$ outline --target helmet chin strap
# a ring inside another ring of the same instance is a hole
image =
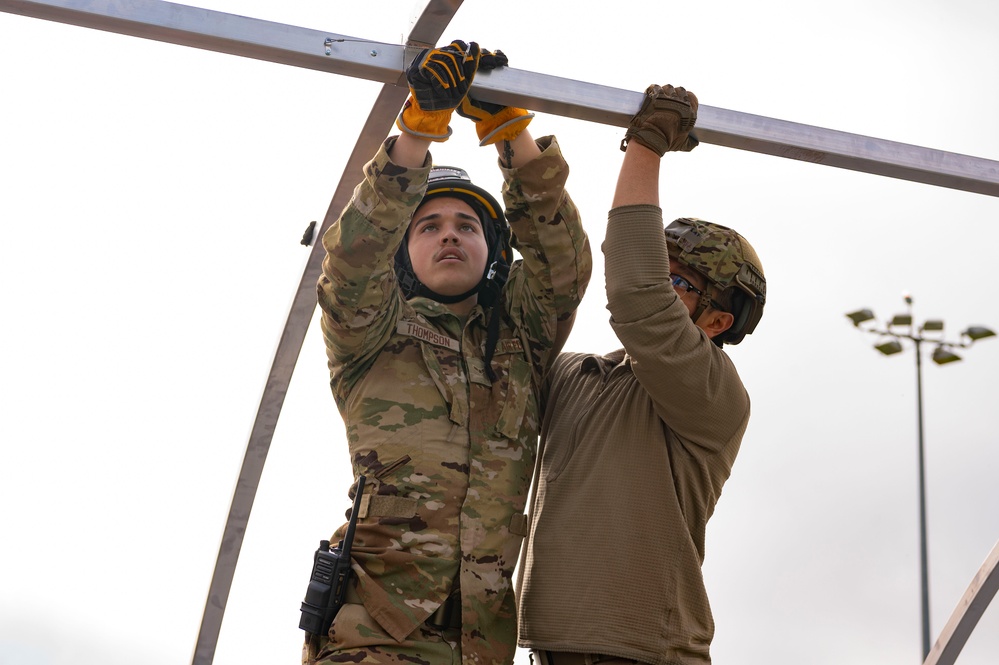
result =
[[[427,297],[443,304],[451,304],[458,303],[479,292],[482,284],[481,282],[473,288],[461,294],[452,296],[447,296],[436,292],[420,282],[418,288],[418,294],[424,297]]]
[[[495,278],[501,267],[502,248],[498,244],[492,258],[488,263],[481,280],[473,287],[460,295],[448,296],[435,292],[421,282],[413,275],[417,285],[417,294],[423,296],[444,304],[452,304],[464,301],[469,297],[478,293]],[[504,281],[508,273],[508,268],[502,277]]]
[[[712,306],[712,301],[711,292],[712,288],[709,283],[698,298],[697,305],[691,315],[692,320],[696,323],[700,317],[708,308]]]
[[[702,314],[710,308],[715,306],[711,293],[713,286],[709,283],[704,290],[704,292],[699,296],[697,305],[691,315],[692,320],[695,324]],[[723,348],[724,343],[722,334],[711,337],[711,342],[718,347]]]

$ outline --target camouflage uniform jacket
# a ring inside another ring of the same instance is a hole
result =
[[[489,382],[483,360],[488,313],[477,305],[464,323],[441,304],[419,296],[406,301],[397,285],[392,260],[426,188],[430,161],[422,168],[403,168],[389,161],[390,138],[364,170],[365,176],[338,220],[324,235],[325,259],[318,289],[333,392],[344,422],[354,472],[368,477],[353,548],[359,595],[370,615],[396,640],[402,640],[428,618],[460,581],[463,661],[486,665],[513,662],[516,625],[511,578],[527,523],[523,513],[536,450],[539,421],[539,393],[545,369],[551,365],[557,318],[575,310],[588,283],[591,266],[589,245],[574,204],[563,189],[569,170],[553,137],[538,140],[543,153],[520,169],[503,169],[506,212],[521,259],[515,262],[503,291],[500,336],[491,365],[498,380]]]
[[[707,665],[714,625],[702,577],[706,525],[737,455],[750,412],[749,398],[730,358],[695,325],[671,285],[661,210],[655,206],[626,206],[612,210],[603,247],[611,325],[625,348],[606,356],[576,353],[561,353],[549,375],[544,396],[540,460],[524,564],[519,582],[519,645],[530,648],[609,655],[659,665]]]

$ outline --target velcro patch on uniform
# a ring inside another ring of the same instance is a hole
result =
[[[460,343],[456,340],[427,327],[419,325],[413,322],[403,320],[398,323],[397,330],[399,334],[415,338],[437,346],[448,348],[454,351],[460,351]]]
[[[526,536],[528,531],[528,521],[527,516],[521,513],[516,513],[511,516],[509,529],[512,534],[519,536]]]
[[[413,498],[393,496],[371,495],[363,495],[359,510],[359,518],[370,517],[387,517],[410,518],[416,516],[417,500]]]
[[[523,344],[519,338],[508,338],[504,339],[498,340],[494,354],[496,355],[512,353],[523,353]]]
[[[485,372],[485,363],[481,358],[469,357],[466,361],[469,381],[474,384],[486,386],[490,386],[491,382],[488,378]]]

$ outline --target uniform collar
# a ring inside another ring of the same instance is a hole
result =
[[[430,319],[436,319],[444,328],[449,329],[454,325],[447,322],[456,321],[458,334],[467,327],[469,323],[475,320],[480,320],[482,326],[486,326],[486,317],[485,310],[480,304],[476,304],[467,317],[463,318],[456,315],[444,304],[429,298],[418,296],[406,301],[409,306],[418,314]]]
[[[589,355],[582,360],[581,366],[584,371],[597,371],[605,375],[616,367],[626,364],[630,364],[630,357],[623,348],[610,353],[606,355]]]

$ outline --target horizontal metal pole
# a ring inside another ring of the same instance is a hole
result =
[[[0,0],[2,11],[354,77],[405,87],[404,68],[415,49],[313,30],[155,0]],[[701,142],[999,197],[999,162],[729,110],[701,104],[696,133]],[[478,75],[474,88],[478,96],[487,101],[517,105],[537,111],[623,127],[641,104],[642,93],[509,68]]]
[[[310,29],[158,0],[0,0],[0,11],[110,32],[304,68],[334,73],[384,83],[404,85],[404,47]]]
[[[970,156],[740,112],[701,104],[699,108],[695,134],[701,142],[758,153],[999,197],[999,161]],[[490,102],[520,106],[543,112],[622,127],[626,127],[644,99],[641,93],[514,69],[501,69],[478,74],[473,87],[478,97]]]

